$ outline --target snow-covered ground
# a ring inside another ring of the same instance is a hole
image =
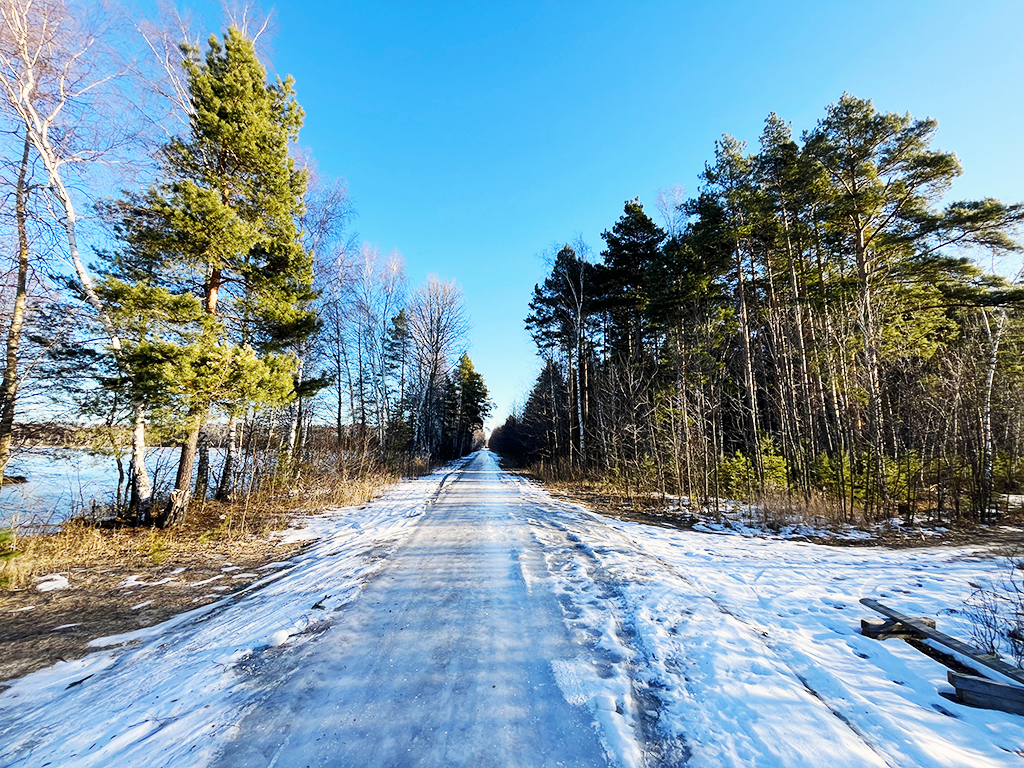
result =
[[[532,738],[544,762],[512,749],[485,754],[485,764],[593,764],[589,740],[572,723],[592,733],[610,766],[1024,766],[1024,717],[970,708],[949,700],[944,668],[897,638],[879,642],[859,635],[859,619],[875,615],[857,602],[870,595],[909,614],[935,616],[941,629],[966,640],[970,630],[961,610],[971,584],[997,580],[1004,562],[977,548],[840,548],[744,536],[670,530],[606,519],[551,497],[526,481],[500,472],[486,451],[459,473],[450,469],[397,486],[375,503],[307,519],[290,536],[315,538],[313,546],[293,560],[268,566],[264,579],[218,603],[141,632],[107,640],[96,654],[28,675],[0,695],[0,766],[162,766],[327,764],[314,739],[350,731],[363,749],[407,758],[378,764],[483,764],[467,742],[512,744]],[[459,571],[463,551],[476,569],[471,579]],[[489,660],[502,653],[500,670]]]
[[[946,668],[897,638],[880,642],[860,635],[860,618],[879,618],[858,601],[871,596],[910,615],[934,616],[944,632],[966,639],[971,630],[962,608],[975,583],[993,583],[1006,563],[981,548],[841,548],[755,537],[671,530],[605,519],[551,498],[541,490],[517,478],[525,508],[558,509],[534,520],[534,532],[547,549],[549,565],[574,630],[588,639],[589,647],[564,673],[566,694],[581,697],[612,696],[635,730],[653,730],[692,766],[1024,766],[1024,718],[960,705],[942,695],[953,691],[946,681]]]

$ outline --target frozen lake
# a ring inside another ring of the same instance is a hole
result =
[[[16,485],[9,484],[0,487],[0,526],[55,524],[98,505],[110,504],[117,490],[118,474],[115,458],[111,455],[96,454],[85,450],[44,447],[20,452],[9,462],[6,472],[7,476],[24,476],[29,482]],[[147,454],[147,466],[156,489],[165,490],[171,482],[180,450],[176,448],[151,448]],[[216,471],[221,462],[218,450],[211,450],[211,463]],[[125,454],[123,461],[127,476],[129,458]]]

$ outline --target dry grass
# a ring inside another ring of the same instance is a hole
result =
[[[784,491],[767,491],[752,506],[755,521],[763,525],[770,530],[778,530],[782,527],[800,525],[831,527],[846,525],[866,525],[859,511],[844,510],[840,500],[820,493],[813,493],[808,496]]]
[[[180,563],[218,553],[227,555],[250,548],[256,538],[266,538],[250,527],[243,528],[234,522],[234,514],[227,514],[224,519],[207,525],[190,522],[180,528],[163,530],[153,527],[100,527],[79,521],[68,522],[55,534],[18,537],[12,544],[19,554],[5,560],[0,566],[0,589],[17,590],[27,588],[38,576],[101,568],[120,570],[146,571],[170,562]]]
[[[66,524],[57,534],[6,539],[0,530],[0,675],[0,691],[5,687],[2,681],[90,652],[89,640],[151,626],[180,613],[205,605],[245,588],[263,576],[265,565],[293,557],[306,544],[286,543],[268,533],[286,527],[293,516],[339,506],[359,505],[378,495],[395,477],[384,472],[360,477],[321,477],[226,505],[210,501],[193,504],[183,525],[173,529],[100,526],[79,521]],[[35,579],[48,573],[66,576],[69,586],[50,592],[38,592]],[[3,556],[14,545],[21,553],[14,557]]]
[[[360,505],[377,496],[398,478],[387,473],[374,473],[355,478],[338,476],[320,477],[305,483],[300,482],[287,490],[228,503],[209,501],[193,503],[184,524],[175,528],[96,525],[80,520],[69,521],[54,534],[15,536],[0,545],[9,554],[5,558],[0,550],[0,590],[14,591],[26,588],[39,576],[100,568],[141,571],[172,563],[187,565],[190,561],[218,555],[237,558],[262,547],[271,531],[284,529],[294,514],[317,512],[328,508]]]
[[[398,481],[399,477],[394,473],[378,471],[352,476],[338,474],[323,476],[308,479],[299,478],[286,490],[276,495],[275,499],[278,503],[289,507],[293,510],[300,510],[308,512],[317,512],[336,507],[351,506],[362,504],[378,496],[384,488]]]

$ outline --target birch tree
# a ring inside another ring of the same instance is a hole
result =
[[[79,247],[80,211],[89,199],[82,200],[81,182],[97,165],[122,159],[122,151],[133,145],[130,99],[122,98],[129,71],[112,40],[116,38],[121,17],[117,7],[72,6],[64,0],[6,0],[0,6],[0,101],[10,121],[20,126],[26,143],[42,165],[53,219],[63,231],[66,256],[78,280],[82,294],[105,332],[110,349],[122,368],[120,337],[96,290],[94,277],[84,264]],[[144,411],[141,403],[133,403],[132,482],[139,498],[147,505],[152,492],[144,462],[145,448]],[[13,351],[9,333],[8,355]]]
[[[415,384],[417,406],[415,416],[415,445],[418,449],[430,452],[440,448],[441,424],[438,412],[441,402],[445,378],[452,370],[454,354],[462,343],[468,328],[461,291],[454,281],[443,280],[431,275],[427,281],[416,289],[410,298],[407,315],[415,363]]]

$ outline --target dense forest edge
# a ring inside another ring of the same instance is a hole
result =
[[[877,111],[871,101],[844,94],[799,141],[782,118],[769,114],[756,153],[726,134],[717,144],[696,198],[685,199],[679,188],[659,193],[660,226],[637,198],[626,202],[622,216],[603,234],[604,248],[596,260],[582,239],[551,250],[549,276],[535,288],[526,323],[545,364],[523,405],[490,437],[491,448],[542,478],[589,484],[679,510],[679,499],[693,511],[716,509],[720,499],[744,499],[770,516],[869,525],[898,517],[970,524],[994,522],[1024,482],[1021,277],[1001,275],[983,265],[1022,250],[1017,237],[1024,206],[991,200],[944,202],[961,165],[954,154],[933,147],[937,121]]]

